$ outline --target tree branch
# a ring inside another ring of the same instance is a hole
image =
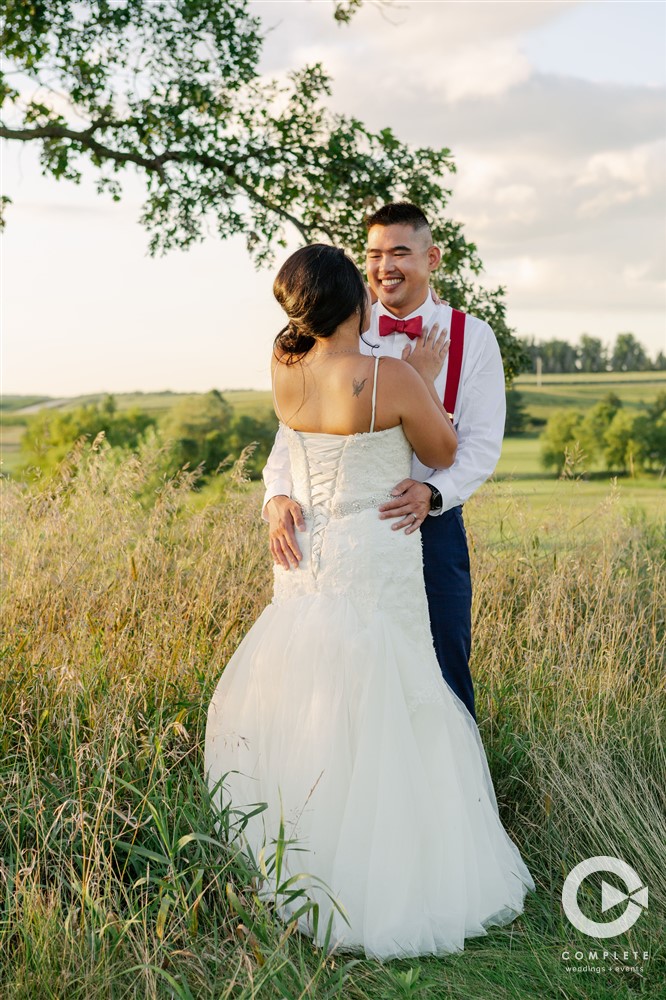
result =
[[[250,199],[292,224],[305,240],[310,238],[309,231],[299,219],[266,198],[237,175],[234,166],[207,153],[194,153],[182,151],[166,151],[156,156],[147,157],[135,152],[124,152],[112,149],[98,142],[92,134],[101,127],[119,127],[121,123],[111,123],[100,120],[92,123],[88,130],[78,131],[60,125],[52,124],[26,129],[9,128],[0,124],[0,138],[23,141],[51,139],[67,139],[80,145],[101,158],[124,164],[132,163],[148,171],[157,173],[163,181],[167,183],[164,165],[170,162],[198,164],[210,170],[220,171],[227,179],[245,192]]]

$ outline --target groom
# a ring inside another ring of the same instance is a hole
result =
[[[458,450],[452,467],[442,470],[427,469],[414,455],[410,478],[395,484],[394,499],[380,506],[380,517],[397,519],[393,527],[411,532],[420,527],[422,535],[424,574],[434,646],[444,679],[475,718],[473,685],[469,667],[471,643],[471,576],[462,505],[493,471],[500,454],[505,418],[505,395],[503,366],[497,342],[487,322],[433,301],[429,289],[430,275],[440,265],[441,251],[433,245],[429,222],[417,205],[390,202],[365,220],[367,235],[367,277],[377,301],[372,310],[371,324],[360,345],[361,352],[401,358],[425,329],[435,324],[450,331],[451,346],[435,384],[458,432]],[[263,474],[266,490],[263,516],[269,521],[271,550],[274,560],[286,568],[297,565],[301,558],[295,531],[304,527],[300,506],[290,498],[291,488],[287,451],[278,437]]]

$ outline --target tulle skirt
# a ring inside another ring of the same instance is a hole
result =
[[[247,812],[260,801],[268,807],[250,818],[243,832],[244,842],[255,858],[271,859],[282,821],[289,842],[280,880],[303,873],[296,882],[319,907],[316,933],[312,910],[298,917],[299,930],[323,944],[330,919],[329,950],[348,950],[380,959],[462,951],[465,938],[482,935],[489,926],[508,923],[522,912],[526,891],[535,888],[529,872],[500,821],[487,762],[475,722],[440,676],[429,632],[418,644],[393,616],[383,613],[361,614],[349,597],[309,594],[266,607],[224,670],[209,708],[204,765],[219,802]],[[280,896],[277,903],[282,918],[289,919],[303,903],[302,897],[289,902]],[[271,895],[276,889],[275,872],[264,881],[262,895]]]

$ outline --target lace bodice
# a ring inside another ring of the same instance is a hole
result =
[[[410,474],[411,450],[400,425],[384,431],[343,436],[339,435],[299,432],[286,427],[291,462],[293,486],[292,495],[300,504],[306,517],[312,518],[313,546],[318,561],[326,528],[330,519],[343,517],[376,507],[389,498],[395,484]]]
[[[383,431],[342,436],[338,435],[301,432],[285,427],[291,462],[292,496],[302,507],[306,530],[296,535],[303,557],[297,571],[275,568],[274,602],[317,592],[352,596],[356,604],[370,612],[394,603],[405,605],[401,593],[391,594],[396,576],[401,572],[422,574],[420,535],[393,531],[389,520],[380,519],[377,507],[390,497],[393,487],[410,474],[411,448],[400,425]]]

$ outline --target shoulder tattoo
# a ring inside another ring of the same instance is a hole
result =
[[[353,386],[352,390],[353,396],[358,397],[363,389],[367,381],[367,377],[361,381],[359,381],[355,378],[353,378]]]

